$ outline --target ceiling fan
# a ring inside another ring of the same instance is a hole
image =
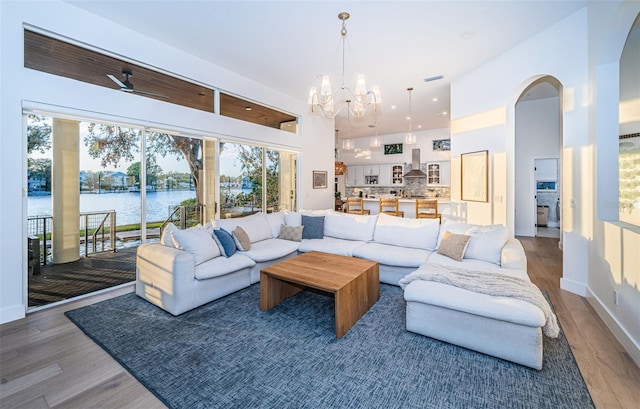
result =
[[[168,96],[141,90],[134,89],[134,85],[129,81],[129,77],[133,76],[132,71],[127,69],[123,69],[122,74],[125,78],[124,82],[121,81],[112,74],[107,74],[107,76],[119,86],[121,91],[151,96],[163,98],[169,98]]]

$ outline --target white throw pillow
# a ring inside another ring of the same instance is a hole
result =
[[[174,246],[179,249],[190,253],[194,258],[195,266],[221,255],[219,248],[212,236],[204,227],[197,227],[184,230],[174,230],[171,235]]]
[[[164,228],[160,239],[160,243],[166,246],[173,247],[175,247],[172,240],[171,233],[174,231],[178,230],[176,226],[172,223],[170,221]]]
[[[423,249],[433,251],[436,249],[439,230],[439,219],[414,219],[397,217],[381,213],[378,217],[373,237],[375,242],[397,246]]]
[[[475,226],[470,228],[465,234],[471,237],[469,241],[468,246],[464,255],[465,259],[476,259],[489,262],[495,264],[500,265],[501,261],[501,255],[502,249],[507,241],[508,237],[508,232],[507,228],[501,225],[492,225],[490,226]]]
[[[285,218],[285,224],[289,226],[292,226],[297,227],[302,226],[301,219],[301,213],[299,212],[294,212],[286,211],[284,212]]]
[[[474,225],[456,222],[451,220],[447,220],[440,225],[440,227],[437,245],[439,246],[445,232],[448,231],[454,234],[465,234],[470,228],[474,227]]]
[[[267,239],[273,238],[272,230],[264,214],[262,213],[256,213],[245,217],[226,219],[215,219],[215,228],[222,228],[229,232],[233,232],[239,225],[245,231],[250,239],[251,243],[253,243]]]
[[[274,213],[269,213],[265,214],[266,220],[270,227],[273,238],[277,238],[280,234],[281,225],[285,223],[285,214],[282,212],[278,212]]]
[[[330,237],[348,240],[369,241],[373,241],[374,232],[378,215],[358,215],[333,212],[325,214],[324,227],[324,235]]]

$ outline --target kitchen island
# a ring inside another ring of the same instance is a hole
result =
[[[415,205],[416,198],[399,198],[399,210],[404,212],[404,218],[416,218]],[[451,205],[450,198],[439,197],[441,198],[427,198],[430,199],[434,199],[438,200],[438,211],[443,217],[452,218]],[[364,198],[364,209],[370,210],[372,214],[379,214],[379,203],[380,199],[377,195],[375,198]]]

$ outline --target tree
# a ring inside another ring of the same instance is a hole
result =
[[[146,186],[155,186],[158,178],[158,175],[162,173],[162,169],[155,161],[151,160],[147,160],[146,165]],[[127,176],[134,177],[136,185],[140,183],[140,174],[141,166],[140,162],[133,162],[127,169]]]
[[[134,154],[140,152],[140,130],[117,126],[91,123],[88,127],[88,133],[84,140],[85,145],[89,148],[89,154],[93,159],[101,158],[101,165],[105,168],[110,165],[118,166],[120,160],[133,161],[135,158]],[[159,154],[163,157],[169,154],[178,154],[178,161],[182,157],[187,161],[190,171],[192,181],[196,191],[196,200],[198,204],[202,204],[202,191],[200,183],[200,174],[203,168],[202,161],[202,143],[200,139],[177,136],[164,133],[148,132],[146,144],[147,163],[155,163],[154,157]]]
[[[261,207],[262,200],[263,180],[262,176],[263,164],[262,148],[253,146],[249,146],[239,145],[239,156],[245,176],[252,182],[252,193],[257,200],[259,207]],[[266,149],[266,159],[267,163],[265,167],[266,175],[266,181],[267,207],[278,207],[279,199],[279,155],[278,151]]]
[[[43,154],[51,148],[51,135],[52,129],[49,123],[51,119],[31,114],[27,117],[29,118],[29,123],[27,127],[27,154],[29,155],[35,151],[39,152]]]
[[[44,189],[46,191],[51,191],[51,159],[47,158],[40,158],[36,159],[30,159],[28,169],[28,177],[38,180],[44,180],[45,184]]]

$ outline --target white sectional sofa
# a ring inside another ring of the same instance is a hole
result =
[[[527,279],[525,254],[520,242],[506,236],[506,229],[500,226],[476,226],[446,222],[440,225],[438,219],[407,219],[386,215],[353,215],[327,211],[259,213],[244,218],[213,220],[211,225],[176,232],[173,228],[165,230],[161,242],[144,244],[138,248],[136,294],[175,315],[259,282],[261,268],[307,251],[319,251],[374,260],[380,264],[380,281],[397,286],[403,277],[433,265],[484,272]],[[539,308],[524,301],[478,293],[442,283],[416,279],[403,285],[407,304],[407,330],[539,369],[542,362],[542,328],[545,324],[545,317]],[[438,252],[445,231],[470,236],[463,260],[456,261]],[[222,244],[213,239],[195,240],[195,236],[204,237],[203,231],[214,237],[213,228],[233,233],[236,245],[248,247],[247,251],[239,250],[227,258]],[[306,234],[298,241],[281,238],[281,226],[286,233]],[[246,233],[243,242],[234,235],[238,226]],[[218,246],[214,251],[208,253],[207,246]]]

